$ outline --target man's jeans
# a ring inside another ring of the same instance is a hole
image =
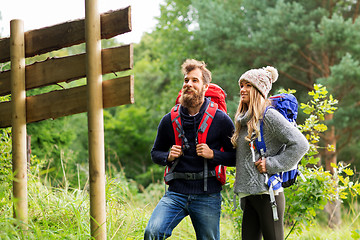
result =
[[[172,234],[172,230],[178,225],[183,218],[189,215],[196,233],[196,240],[220,240],[220,234],[219,227],[221,208],[221,193],[194,195],[186,195],[173,192],[167,191],[154,210],[145,230],[144,240],[156,239],[156,240],[168,238]]]

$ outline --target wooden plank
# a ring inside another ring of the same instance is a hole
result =
[[[87,112],[87,91],[86,86],[77,87],[69,89],[53,91],[51,92],[26,98],[27,118],[27,123],[35,122],[51,118],[53,119],[61,117],[80,113]],[[103,104],[104,108],[114,107],[121,105],[134,103],[134,84],[133,75],[124,77],[103,81],[102,85],[103,89]],[[3,128],[11,126],[11,102],[0,102],[0,128]]]
[[[81,78],[86,77],[86,54],[80,54],[71,56],[59,58],[53,58],[26,66],[25,74],[26,82],[26,90],[33,89],[33,88],[42,87],[62,82],[74,80]],[[132,45],[125,45],[120,47],[104,49],[102,51],[102,74],[104,74],[128,70],[133,68],[133,49]],[[2,96],[10,94],[10,70],[6,71],[0,73],[0,96]]]
[[[39,29],[29,31],[25,33],[25,56],[30,57],[78,44],[85,42],[85,19],[79,19],[73,21],[61,23],[59,24]],[[130,6],[126,8],[108,12],[101,14],[101,39],[108,39],[127,32],[131,32],[131,8]],[[6,62],[10,60],[10,38],[0,39],[0,63]]]
[[[0,102],[0,128],[10,127],[11,125],[11,112],[12,114],[11,106],[11,102],[9,101],[5,102]]]
[[[6,38],[4,38],[0,39],[0,63],[2,63],[6,62],[10,60],[10,37]]]
[[[103,81],[102,86],[103,84],[103,106],[104,108],[108,108],[126,104],[130,104],[134,103],[134,80],[132,75],[129,76],[115,79],[111,80]]]

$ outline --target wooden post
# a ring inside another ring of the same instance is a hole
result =
[[[105,183],[105,163],[104,140],[103,111],[102,82],[101,48],[100,14],[98,12],[98,0],[85,0],[85,28],[86,50],[87,58],[86,63],[88,98],[88,128],[89,150],[89,165],[90,187],[90,198],[91,236],[97,239],[106,239],[106,214]]]
[[[14,217],[23,222],[20,226],[24,229],[27,229],[27,216],[28,212],[27,191],[27,163],[26,140],[27,135],[26,130],[26,103],[25,80],[25,50],[24,25],[22,20],[12,20],[10,23],[10,29],[11,33],[10,40],[11,79],[11,90],[12,128],[12,158],[14,177],[13,187],[14,203]]]

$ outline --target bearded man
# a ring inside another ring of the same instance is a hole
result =
[[[206,143],[197,143],[198,130],[200,123],[210,102],[204,95],[211,81],[211,73],[203,62],[188,58],[182,65],[182,70],[184,77],[182,92],[180,99],[179,115],[181,119],[181,124],[184,131],[182,144],[177,146],[171,116],[171,112],[165,115],[160,122],[156,138],[151,153],[152,160],[157,164],[165,166],[174,166],[173,171],[179,176],[186,176],[172,179],[169,183],[169,187],[154,210],[145,230],[144,239],[165,239],[171,236],[173,230],[186,216],[190,216],[196,235],[197,240],[220,240],[220,233],[219,226],[221,210],[221,196],[222,184],[213,176],[204,174],[204,160],[209,172],[214,172],[216,165],[235,166],[235,151],[230,140],[234,130],[233,122],[226,113],[217,109],[207,133]],[[206,188],[204,188],[204,176],[206,176]]]

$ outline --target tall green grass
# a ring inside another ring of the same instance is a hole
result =
[[[59,187],[53,187],[46,183],[40,174],[29,174],[28,187],[28,201],[29,205],[28,218],[28,230],[24,231],[18,227],[19,223],[13,217],[11,195],[11,189],[7,189],[7,197],[2,199],[0,222],[0,239],[91,239],[90,230],[90,222],[88,184],[84,183],[74,188],[65,182]],[[163,183],[155,183],[148,186],[143,192],[139,192],[136,182],[128,181],[121,172],[107,180],[106,186],[107,212],[107,238],[123,240],[143,239],[143,232],[154,208],[165,191]],[[330,229],[321,220],[309,226],[301,226],[299,230],[292,233],[288,239],[358,239],[360,231],[359,208],[355,203],[344,212],[343,225],[337,229]],[[221,239],[229,240],[241,239],[235,224],[234,216],[224,210],[221,220]],[[173,234],[169,239],[196,240],[194,231],[191,224],[191,220],[187,217],[174,229]],[[223,197],[228,198],[225,191]]]

